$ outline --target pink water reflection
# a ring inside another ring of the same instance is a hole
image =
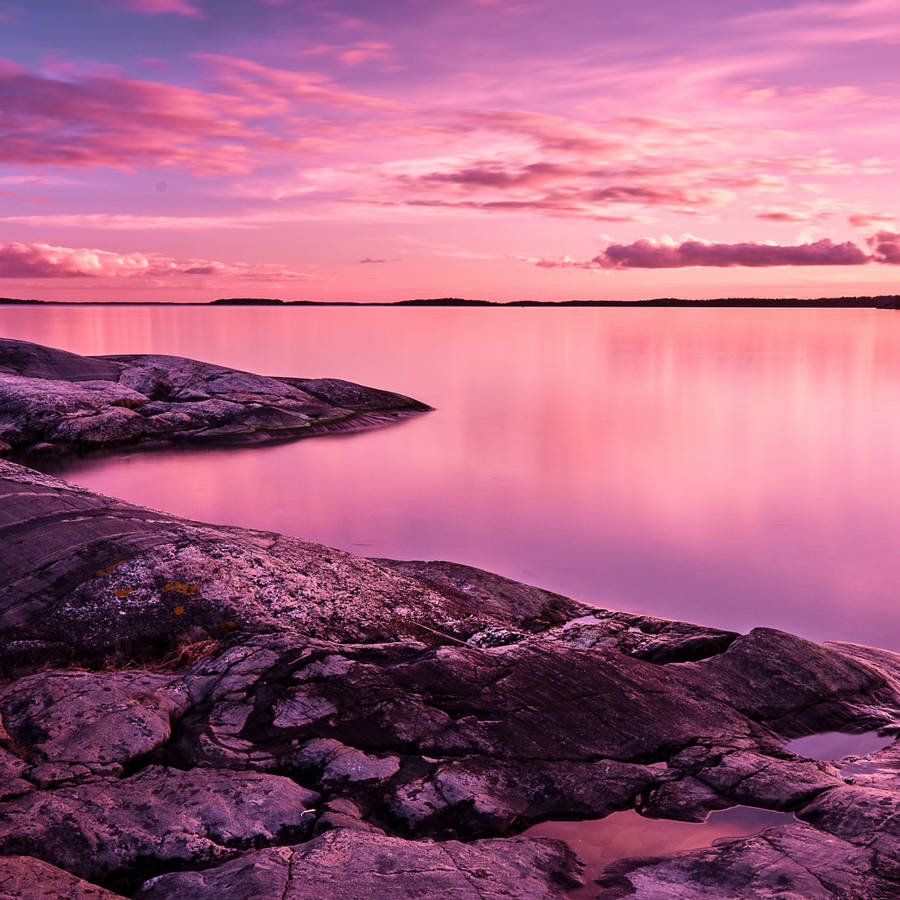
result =
[[[880,311],[781,310],[204,309],[203,308],[0,309],[0,333],[88,353],[153,351],[187,355],[270,374],[343,377],[411,394],[437,407],[435,412],[386,430],[265,448],[142,454],[71,464],[66,477],[106,493],[201,519],[284,531],[369,555],[456,559],[600,604],[742,629],[763,623],[820,639],[839,638],[898,648],[900,561],[900,314]]]

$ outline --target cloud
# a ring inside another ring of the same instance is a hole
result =
[[[334,57],[344,64],[350,66],[356,66],[371,62],[389,63],[393,61],[394,53],[394,48],[392,44],[381,41],[358,41],[350,44],[318,44],[300,51],[301,55]]]
[[[142,277],[162,279],[178,276],[225,276],[265,281],[300,280],[311,278],[311,274],[276,265],[260,265],[192,259],[179,260],[156,254],[133,253],[125,254],[98,249],[62,247],[43,243],[0,243],[0,278],[21,279],[108,278],[114,279]]]
[[[756,213],[756,218],[781,224],[807,224],[824,214],[798,212],[785,210],[770,210]]]
[[[873,248],[873,258],[878,262],[895,265],[900,265],[900,233],[881,231],[867,240],[868,245]]]
[[[218,82],[230,93],[262,104],[260,110],[268,114],[288,112],[295,103],[300,103],[340,108],[395,110],[402,107],[396,101],[350,91],[341,88],[324,75],[269,67],[249,59],[218,54],[202,53],[195,56],[212,68]]]
[[[255,170],[270,153],[320,152],[334,145],[326,135],[329,122],[311,130],[307,122],[298,136],[298,118],[306,105],[344,109],[379,109],[392,103],[341,89],[325,76],[272,69],[241,59],[208,55],[200,58],[211,67],[224,90],[207,91],[105,74],[74,75],[64,78],[34,73],[12,61],[0,59],[0,107],[3,111],[0,163],[31,166],[102,166],[128,168],[140,165],[190,168],[195,174],[242,174]]]
[[[543,268],[570,267],[592,269],[661,269],[695,267],[752,267],[756,268],[787,266],[848,266],[863,265],[870,262],[900,262],[900,236],[885,232],[869,240],[876,250],[871,256],[851,241],[836,243],[828,239],[797,245],[783,245],[748,242],[730,244],[709,242],[692,239],[677,243],[670,240],[641,239],[630,244],[610,244],[602,253],[590,260],[580,261],[567,258],[560,260],[544,259],[530,260],[536,265]]]
[[[875,42],[896,43],[900,37],[900,26],[897,21],[895,0],[840,0],[829,2],[816,1],[750,13],[736,20],[744,26],[758,27],[767,37],[775,33],[783,40],[802,46],[828,43]]]
[[[619,223],[640,223],[645,220],[638,216],[605,212],[601,209],[585,207],[576,197],[568,196],[549,196],[532,199],[483,201],[459,201],[428,199],[413,199],[402,201],[388,201],[354,196],[353,202],[383,207],[403,206],[416,208],[457,209],[502,213],[526,213],[535,212],[563,218],[576,217],[589,218],[595,221]]]
[[[113,0],[118,4],[134,11],[148,15],[155,15],[168,13],[197,18],[203,16],[203,11],[188,0]]]
[[[854,227],[863,228],[870,228],[879,225],[889,224],[894,221],[894,217],[888,214],[872,213],[856,213],[848,216],[848,223]]]

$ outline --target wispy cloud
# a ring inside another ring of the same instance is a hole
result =
[[[198,174],[241,174],[254,170],[271,154],[324,151],[334,143],[322,133],[299,133],[289,118],[301,116],[305,107],[376,109],[392,106],[390,102],[341,89],[325,76],[272,69],[243,59],[206,55],[200,59],[210,66],[223,90],[208,91],[110,75],[88,75],[63,78],[37,74],[9,60],[0,60],[0,105],[4,114],[4,134],[0,146],[0,162],[28,166],[101,166],[128,168],[140,165],[188,168]],[[274,117],[282,120],[277,128],[271,123]]]
[[[173,14],[189,17],[198,18],[204,15],[202,9],[188,0],[112,0],[117,4],[140,13],[148,15]]]
[[[851,226],[858,228],[871,228],[880,225],[890,224],[894,221],[895,217],[889,214],[877,213],[864,213],[861,212],[848,215],[848,221]]]

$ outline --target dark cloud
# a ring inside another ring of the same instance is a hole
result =
[[[900,265],[900,233],[882,231],[869,238],[867,242],[873,250],[873,258],[878,262],[886,264]]]

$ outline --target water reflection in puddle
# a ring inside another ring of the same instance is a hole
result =
[[[796,739],[785,744],[784,749],[808,759],[827,761],[841,760],[849,756],[865,757],[888,746],[896,739],[896,735],[881,735],[876,731],[869,731],[858,734],[851,734],[840,732],[825,732]]]
[[[523,832],[526,837],[550,837],[565,840],[585,863],[585,886],[570,893],[572,898],[587,898],[596,896],[597,888],[594,882],[608,864],[624,857],[663,855],[708,846],[718,838],[750,836],[773,826],[788,824],[795,821],[792,814],[739,806],[725,810],[712,812],[703,824],[645,818],[632,810],[612,814],[603,819],[588,821],[552,821],[539,824]]]

